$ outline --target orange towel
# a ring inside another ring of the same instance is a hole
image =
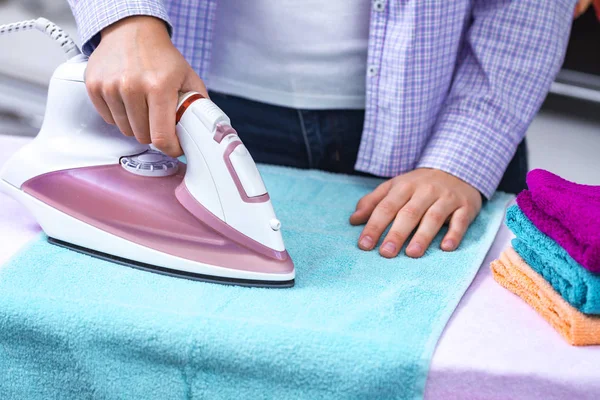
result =
[[[545,279],[528,266],[514,250],[509,247],[501,254],[500,259],[492,262],[491,269],[495,280],[504,287],[519,296],[531,306],[565,338],[568,343],[575,346],[600,345],[600,316],[592,316],[583,314],[566,302],[552,287]]]

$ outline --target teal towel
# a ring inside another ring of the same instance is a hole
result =
[[[217,285],[168,277],[101,261],[47,244],[43,239],[37,240],[0,270],[0,399],[193,399],[320,399],[321,398],[416,399],[422,397],[430,360],[441,332],[478,269],[492,243],[510,197],[500,193],[484,207],[457,252],[445,253],[439,250],[440,236],[422,259],[411,259],[403,255],[389,261],[376,253],[359,251],[356,244],[361,228],[349,226],[348,218],[359,198],[374,189],[380,180],[264,166],[260,168],[279,217],[283,221],[284,239],[297,268],[297,283],[293,289],[257,289]]]
[[[600,314],[600,275],[592,273],[575,261],[560,245],[543,233],[530,221],[517,205],[513,205],[508,209],[506,219],[507,225],[516,237],[512,242],[513,247],[528,265],[546,279],[561,296],[574,307],[586,314]]]

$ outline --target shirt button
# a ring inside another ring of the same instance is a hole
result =
[[[367,72],[368,76],[372,77],[377,75],[378,71],[378,68],[375,66],[372,65],[368,67]]]
[[[386,0],[374,0],[373,2],[373,6],[375,11],[380,12],[384,11],[386,3]]]

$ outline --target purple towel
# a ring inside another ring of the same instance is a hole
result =
[[[530,172],[527,177],[528,190],[523,191],[517,198],[517,202],[522,211],[533,223],[538,229],[555,241],[568,252],[571,257],[584,267],[594,273],[600,273],[600,186],[591,186],[578,184],[568,181],[545,170],[536,169]]]

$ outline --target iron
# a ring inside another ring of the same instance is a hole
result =
[[[113,126],[106,123],[96,111],[87,94],[84,79],[87,58],[69,46],[70,59],[57,68],[51,78],[44,120],[39,134],[6,162],[0,173],[0,189],[28,208],[53,244],[122,264],[167,275],[218,283],[264,287],[292,287],[295,279],[294,264],[285,248],[280,223],[275,214],[269,195],[254,161],[225,113],[210,100],[195,92],[181,94],[176,112],[176,130],[186,161],[171,158],[153,148],[123,135]]]

